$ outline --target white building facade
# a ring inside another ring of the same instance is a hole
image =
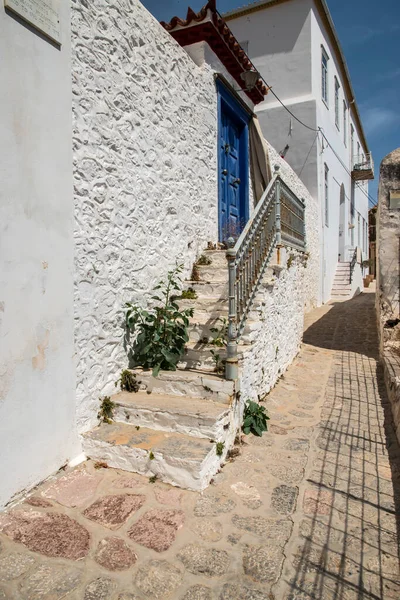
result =
[[[263,0],[227,13],[224,17],[257,69],[282,102],[306,127],[297,121],[270,92],[256,110],[265,138],[280,151],[314,197],[318,198],[320,209],[320,302],[327,302],[332,296],[338,264],[351,262],[357,248],[358,262],[354,270],[351,287],[351,295],[362,289],[362,260],[368,259],[368,179],[373,177],[372,163],[345,60],[325,0]]]

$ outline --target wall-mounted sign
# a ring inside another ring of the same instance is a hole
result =
[[[25,21],[37,29],[52,40],[60,44],[61,43],[60,28],[60,0],[4,0],[5,7],[15,13]]]
[[[392,209],[400,209],[400,190],[393,190],[391,191],[390,192],[390,197],[389,208]]]

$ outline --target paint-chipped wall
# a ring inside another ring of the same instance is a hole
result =
[[[0,508],[15,494],[38,483],[80,452],[75,425],[75,379],[73,333],[73,220],[70,43],[70,11],[68,2],[61,2],[62,46],[58,48],[4,11],[0,10],[0,124],[1,161],[0,166]]]
[[[217,237],[217,97],[212,70],[206,66],[199,67],[137,0],[121,0],[117,2],[95,0],[91,2],[72,2],[75,220],[75,298],[78,423],[81,432],[95,425],[100,396],[112,392],[119,371],[128,365],[123,345],[123,308],[126,301],[135,300],[144,302],[154,284],[178,260],[184,262],[187,276],[198,253]]]

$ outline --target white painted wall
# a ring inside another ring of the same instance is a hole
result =
[[[351,231],[348,227],[352,184],[348,171],[351,171],[350,122],[355,128],[355,150],[361,135],[351,115],[355,108],[350,104],[350,98],[345,98],[349,107],[347,123],[347,148],[344,143],[343,118],[344,83],[328,35],[312,0],[297,0],[276,5],[228,21],[229,26],[240,41],[248,42],[248,54],[265,79],[285,104],[299,119],[313,128],[322,127],[334,150],[346,167],[344,168],[331,149],[316,139],[316,133],[296,122],[271,94],[256,108],[264,136],[279,151],[289,144],[286,161],[301,178],[312,196],[318,198],[320,206],[319,232],[320,238],[320,301],[329,301],[339,253],[340,189],[343,182],[345,190],[345,220],[343,232],[345,238],[340,245],[346,249],[340,260],[348,260],[349,248],[358,243],[358,213],[367,224],[368,204],[366,182],[354,186],[355,218],[354,245],[351,239]],[[321,99],[321,43],[329,55],[329,108]],[[325,227],[324,206],[324,163],[329,166],[329,224]],[[334,80],[335,74],[340,84],[340,131],[335,124],[334,95]],[[366,259],[368,250],[366,244],[364,249]]]
[[[360,186],[367,192],[367,183],[354,183],[350,176],[352,165],[350,133],[350,123],[355,129],[354,143],[355,149],[360,138],[360,133],[351,114],[353,109],[349,99],[345,93],[345,83],[341,75],[340,67],[325,27],[315,7],[311,12],[312,50],[312,68],[313,94],[316,100],[317,118],[317,125],[322,128],[334,151],[320,137],[318,145],[318,176],[321,204],[322,248],[322,298],[324,302],[329,301],[338,260],[345,261],[351,260],[352,248],[360,245],[367,259],[368,245],[363,243],[362,231],[358,242],[358,213],[362,227],[362,218],[368,223],[368,197],[360,190]],[[328,104],[322,100],[321,89],[321,46],[323,46],[329,57],[328,66]],[[329,168],[328,182],[329,186],[328,195],[329,201],[328,226],[325,222],[324,164]],[[340,232],[340,188],[343,183],[345,194],[344,227]],[[339,128],[335,121],[335,94],[334,87],[335,77],[339,83]],[[353,244],[349,225],[352,221],[350,210],[352,194],[355,200],[355,227]],[[344,131],[343,112],[343,102],[344,98],[349,108],[348,112],[346,132]],[[339,242],[339,233],[345,238]]]
[[[2,159],[0,163],[0,381],[0,507],[4,506],[14,494],[39,482],[81,451],[75,431],[75,376],[73,334],[73,230],[72,155],[70,57],[70,11],[68,2],[61,2],[62,45],[60,50],[0,9],[0,139]]]
[[[126,301],[145,301],[152,287],[177,260],[184,262],[187,276],[197,256],[209,241],[217,242],[217,96],[213,73],[206,65],[200,68],[137,0],[124,0],[111,4],[105,0],[96,0],[91,3],[73,2],[72,26],[73,46],[75,229],[76,256],[75,302],[77,369],[78,428],[83,432],[95,425],[100,396],[112,392],[119,372],[128,365],[123,345],[123,308]]]

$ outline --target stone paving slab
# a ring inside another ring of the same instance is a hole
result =
[[[186,491],[115,469],[97,468],[91,460],[71,472],[62,472],[36,489],[29,498],[0,515],[0,600],[381,600],[400,600],[399,562],[400,454],[379,365],[373,294],[363,294],[350,301],[325,306],[306,316],[305,342],[297,358],[265,400],[271,418],[269,432],[258,438],[244,435],[232,461],[225,464],[208,489],[201,493]]]

